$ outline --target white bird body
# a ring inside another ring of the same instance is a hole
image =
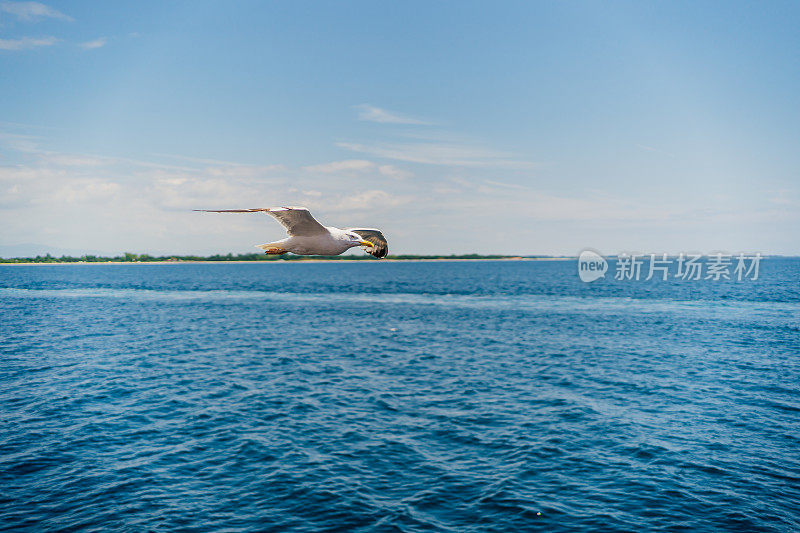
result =
[[[277,207],[270,208],[235,209],[227,210],[195,210],[199,211],[225,213],[242,213],[265,212],[278,220],[286,229],[289,235],[286,239],[256,246],[270,255],[290,252],[299,255],[339,255],[352,247],[363,246],[367,252],[379,258],[385,257],[388,252],[388,244],[381,231],[373,228],[353,228],[343,229],[330,226],[323,226],[313,218],[308,209],[301,207]]]
[[[353,247],[362,245],[361,243],[353,241],[345,230],[327,225],[325,228],[330,234],[324,235],[305,236],[301,235],[291,236],[282,240],[262,245],[257,245],[257,247],[264,249],[275,247],[299,255],[339,255]]]

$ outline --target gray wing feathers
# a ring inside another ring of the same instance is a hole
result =
[[[386,239],[380,230],[371,228],[348,228],[347,230],[358,234],[363,239],[375,245],[367,252],[378,258],[384,258],[388,253],[388,244]]]
[[[322,233],[328,233],[328,230],[317,221],[306,208],[280,207],[282,208],[272,208],[265,210],[281,223],[286,229],[290,236],[305,236],[314,235]]]
[[[226,213],[242,213],[265,212],[272,216],[284,226],[290,236],[306,236],[329,232],[328,230],[312,217],[308,209],[300,207],[276,207],[271,208],[232,209],[228,210],[194,210],[196,211]]]

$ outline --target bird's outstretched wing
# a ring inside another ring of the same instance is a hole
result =
[[[242,213],[265,212],[277,219],[286,229],[290,236],[306,236],[315,235],[329,231],[315,219],[306,208],[300,207],[275,207],[272,208],[232,209],[226,210],[196,210],[194,211],[225,213]]]
[[[347,230],[357,234],[366,241],[370,242],[374,245],[367,251],[371,254],[378,258],[384,258],[388,253],[388,244],[386,239],[380,230],[372,228],[348,228]]]

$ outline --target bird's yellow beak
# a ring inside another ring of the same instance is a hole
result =
[[[361,242],[360,240],[360,245],[365,246],[371,247],[375,245],[374,244],[368,241],[362,240]]]

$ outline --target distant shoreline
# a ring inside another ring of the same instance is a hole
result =
[[[402,262],[467,262],[490,261],[553,261],[574,260],[574,257],[532,257],[510,256],[498,258],[412,258],[406,259],[388,258],[379,260],[359,259],[317,259],[313,258],[305,259],[279,260],[185,260],[163,261],[72,261],[68,262],[60,261],[44,262],[46,261],[7,262],[8,260],[0,262],[0,266],[46,266],[51,265],[55,266],[74,265],[168,265],[191,264],[280,264],[325,263],[369,263]]]

